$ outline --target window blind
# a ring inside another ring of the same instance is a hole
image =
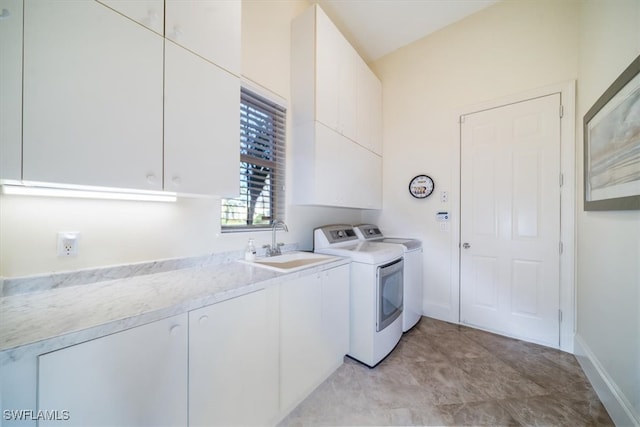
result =
[[[240,163],[239,167],[240,189],[240,197],[231,199],[222,199],[221,223],[223,231],[243,230],[270,227],[272,221],[284,218],[285,202],[285,158],[286,112],[285,108],[242,87],[241,92],[240,121]]]

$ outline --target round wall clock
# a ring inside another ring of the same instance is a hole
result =
[[[426,175],[418,175],[412,179],[409,184],[409,191],[412,196],[420,199],[425,198],[432,194],[434,190],[435,185],[433,179]]]

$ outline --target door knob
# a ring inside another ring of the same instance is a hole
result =
[[[462,246],[464,249],[468,249],[472,246],[468,243],[466,242],[465,243],[464,242]]]

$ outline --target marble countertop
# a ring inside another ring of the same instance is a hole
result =
[[[262,289],[285,280],[316,273],[322,270],[350,263],[348,259],[336,257],[334,261],[291,273],[281,273],[234,261],[215,265],[206,265],[100,282],[0,297],[0,364],[20,359],[26,355],[31,356],[44,353],[179,314]]]

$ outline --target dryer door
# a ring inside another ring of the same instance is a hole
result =
[[[377,267],[377,315],[376,328],[377,332],[382,331],[401,315],[403,308],[403,276],[404,262],[402,258],[388,264]]]

